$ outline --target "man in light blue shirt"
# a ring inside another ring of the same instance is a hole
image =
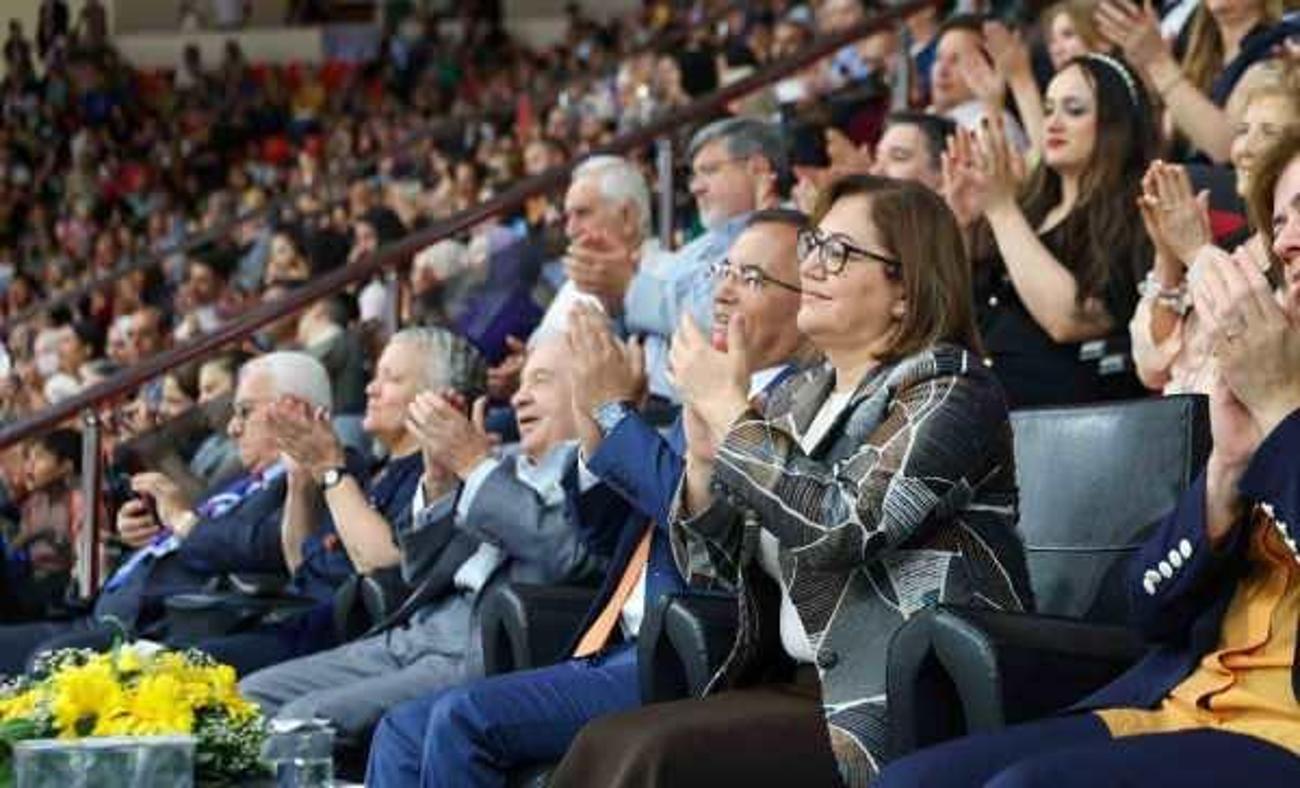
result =
[[[684,312],[689,312],[698,325],[708,330],[712,322],[713,282],[709,274],[711,267],[725,258],[728,249],[752,211],[775,207],[780,200],[778,183],[786,167],[785,143],[778,126],[750,118],[731,118],[715,122],[696,132],[687,151],[691,162],[690,188],[706,233],[676,252],[660,255],[642,265],[633,278],[624,297],[623,325],[628,333],[660,337],[666,340],[670,338]],[[656,358],[647,344],[647,366],[653,391],[664,389],[667,382],[655,379],[664,374],[667,358]]]

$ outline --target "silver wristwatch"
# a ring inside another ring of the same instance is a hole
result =
[[[602,436],[608,436],[620,422],[634,410],[630,402],[623,400],[613,400],[601,404],[592,410],[592,416],[600,429]]]

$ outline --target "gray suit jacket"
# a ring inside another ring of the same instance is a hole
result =
[[[800,448],[800,439],[833,390],[834,376],[830,366],[817,367],[787,382],[768,400],[765,415],[750,411],[737,421],[718,448],[712,507],[693,519],[675,518],[672,530],[675,558],[690,583],[736,589],[741,609],[741,627],[734,648],[710,688],[742,686],[760,680],[764,668],[781,659],[777,605],[759,594],[767,580],[756,558],[760,532],[766,530],[778,538],[780,574],[816,654],[830,739],[847,785],[865,785],[874,775],[886,741],[885,670],[889,640],[908,617],[925,606],[941,603],[980,604],[1011,611],[1026,608],[1030,595],[1022,545],[1015,531],[1017,501],[1011,431],[1001,389],[990,372],[963,349],[943,345],[873,370],[860,384],[833,427],[808,454]]]

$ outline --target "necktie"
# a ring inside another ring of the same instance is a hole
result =
[[[597,653],[606,645],[618,622],[623,607],[635,588],[648,564],[653,533],[653,524],[648,524],[629,560],[619,582],[609,600],[580,640],[574,652],[574,657],[581,658]]]

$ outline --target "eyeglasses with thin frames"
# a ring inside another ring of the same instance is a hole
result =
[[[752,265],[736,265],[726,258],[710,266],[710,275],[716,283],[726,279],[740,282],[752,291],[758,292],[768,283],[794,293],[802,293],[802,289],[797,285],[780,280],[768,274],[759,267]]]
[[[850,259],[865,259],[885,265],[888,276],[897,277],[901,271],[901,263],[895,259],[860,247],[841,234],[826,234],[815,228],[808,228],[799,231],[797,236],[796,253],[801,261],[816,253],[818,262],[829,275],[838,275],[842,273]]]

